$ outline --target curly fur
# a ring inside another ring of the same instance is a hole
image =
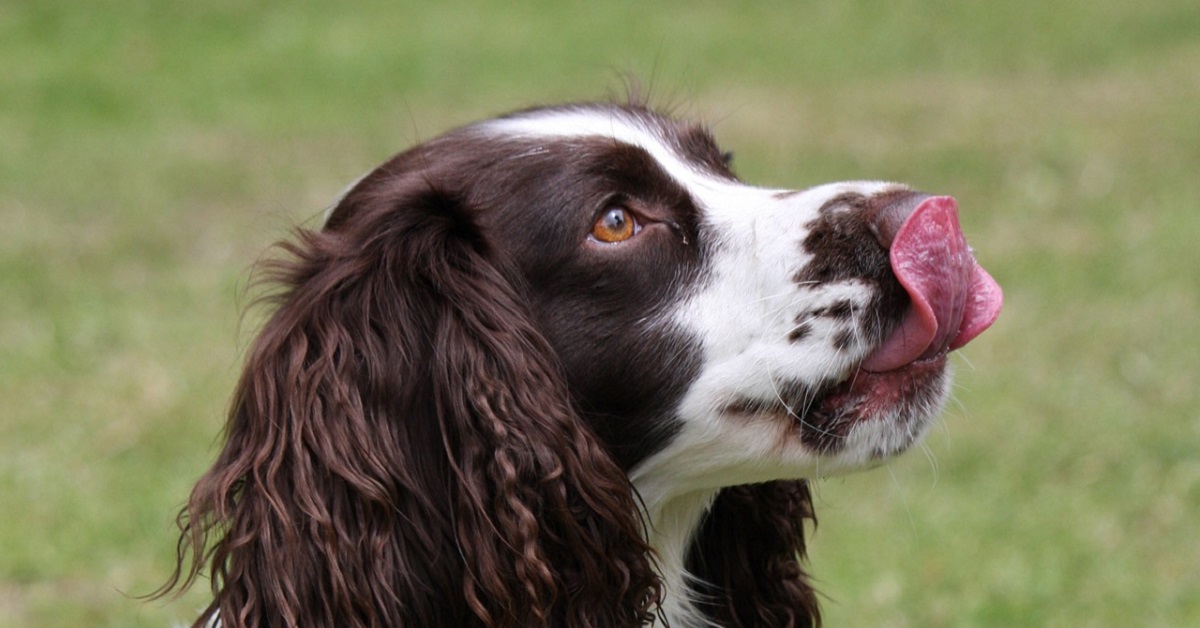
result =
[[[727,488],[721,491],[704,522],[689,555],[689,572],[701,584],[699,605],[719,626],[787,626],[795,628],[820,625],[820,613],[816,593],[800,563],[805,557],[805,522],[816,523],[809,489],[805,480],[782,480]]]
[[[186,587],[208,566],[215,600],[193,626],[220,616],[223,626],[326,625],[332,626],[533,625],[610,626],[639,625],[652,620],[661,594],[631,488],[624,474],[578,416],[553,355],[529,318],[506,269],[472,236],[471,218],[460,200],[429,189],[416,195],[373,199],[337,228],[322,232],[300,231],[296,243],[282,245],[292,258],[273,264],[273,278],[285,288],[275,313],[254,344],[234,397],[224,449],[210,471],[198,482],[181,516],[180,575]]]

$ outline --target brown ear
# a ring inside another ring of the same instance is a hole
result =
[[[689,571],[708,587],[701,587],[701,607],[719,626],[820,626],[820,615],[816,593],[801,565],[805,557],[804,527],[806,520],[816,523],[809,489],[804,479],[730,487],[720,492],[691,549],[688,561]]]
[[[278,307],[253,346],[233,400],[225,447],[211,469],[201,478],[179,520],[182,529],[177,570],[167,589],[185,588],[207,569],[215,599],[195,626],[219,616],[223,626],[310,625],[369,626],[490,625],[636,625],[652,619],[660,594],[633,491],[625,476],[578,417],[554,354],[537,330],[500,255],[490,249],[472,219],[472,210],[454,193],[372,175],[343,201],[324,232],[300,231],[296,243],[281,245],[290,257],[273,265],[271,277],[283,287]]]

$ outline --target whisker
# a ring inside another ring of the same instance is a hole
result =
[[[912,508],[907,495],[895,474],[893,467],[890,465],[886,465],[892,485],[896,495],[900,496],[900,501],[908,518],[911,530],[915,539],[919,539],[919,529],[916,523]]]

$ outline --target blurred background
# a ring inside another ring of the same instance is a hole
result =
[[[173,516],[215,453],[225,405],[256,319],[242,319],[248,270],[272,242],[317,216],[345,185],[396,151],[460,124],[527,105],[622,95],[627,76],[638,77],[656,102],[710,123],[748,182],[795,188],[844,179],[891,179],[959,198],[964,228],[980,259],[1006,289],[1007,307],[996,327],[960,353],[954,402],[923,448],[870,473],[818,482],[818,515],[812,558],[831,626],[1200,626],[1200,207],[1200,6],[1193,0],[755,2],[293,3],[7,0],[0,7],[0,626],[163,626],[190,618],[203,603],[205,586],[175,602],[139,601],[169,575],[174,551]]]

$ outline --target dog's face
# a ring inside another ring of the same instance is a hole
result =
[[[787,477],[808,477],[856,468],[904,451],[921,437],[948,393],[946,353],[982,331],[999,313],[999,290],[965,248],[952,199],[928,197],[891,183],[847,182],[796,191],[757,188],[741,182],[732,172],[728,157],[703,128],[684,125],[637,108],[586,106],[532,110],[458,130],[402,155],[367,177],[360,189],[395,173],[419,172],[434,186],[451,190],[473,208],[485,245],[507,259],[542,331],[556,351],[581,411],[644,492],[668,472],[672,494]]]

